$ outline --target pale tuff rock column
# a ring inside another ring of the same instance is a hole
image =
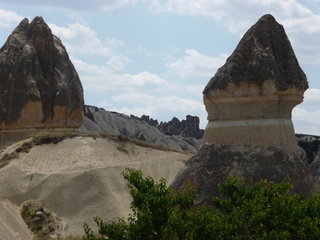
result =
[[[220,143],[232,145],[239,145],[244,144],[260,146],[280,146],[289,152],[295,152],[297,148],[291,116],[292,109],[303,101],[303,93],[309,86],[305,75],[299,65],[289,41],[282,26],[270,15],[265,15],[245,34],[235,50],[211,80],[203,91],[205,104],[209,119],[204,136],[204,143]]]

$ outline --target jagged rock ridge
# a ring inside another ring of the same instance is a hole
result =
[[[146,115],[142,115],[140,118],[136,116],[132,115],[130,115],[130,117],[147,122],[150,126],[153,126],[159,129],[163,134],[168,135],[179,135],[183,137],[191,137],[197,139],[202,139],[203,137],[204,130],[199,128],[200,122],[200,121],[199,117],[195,116],[187,115],[185,120],[180,121],[177,117],[173,117],[171,121],[167,122],[163,122],[161,121],[160,123],[156,120]]]
[[[1,97],[0,108],[0,129],[3,130],[37,128],[51,128],[80,127],[82,123],[83,89],[77,73],[73,65],[70,60],[66,50],[59,38],[52,34],[51,30],[41,17],[36,17],[30,24],[27,18],[22,20],[9,37],[3,46],[0,51],[0,93]]]

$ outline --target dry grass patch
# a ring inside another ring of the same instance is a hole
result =
[[[61,237],[59,236],[54,239],[59,240],[82,240],[84,239],[80,236],[73,236]],[[51,240],[54,238],[48,237],[42,237],[36,236],[32,239],[35,240]]]
[[[8,165],[12,159],[18,158],[19,157],[19,153],[18,153],[14,151],[14,152],[4,154],[0,160],[0,169]]]
[[[33,140],[31,140],[26,142],[25,142],[17,148],[16,149],[15,151],[18,153],[23,152],[27,153],[31,150],[29,149],[32,149],[34,145]]]
[[[72,130],[64,130],[60,131],[47,131],[37,132],[33,133],[32,137],[34,145],[37,145],[48,144],[52,143],[56,144],[67,138],[72,138],[78,136],[78,134],[76,131]]]

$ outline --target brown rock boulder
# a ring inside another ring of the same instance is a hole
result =
[[[28,19],[23,19],[9,37],[4,45],[0,50],[0,130],[5,130],[41,128],[63,128],[68,127],[77,128],[82,125],[83,89],[77,73],[73,65],[70,60],[66,50],[58,37],[54,36],[48,26],[41,17],[36,17],[30,24]]]

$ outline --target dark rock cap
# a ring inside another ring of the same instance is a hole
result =
[[[250,28],[245,34],[234,51],[223,66],[217,71],[213,78],[208,83],[203,92],[205,94],[211,89],[225,89],[229,83],[240,84],[241,82],[254,83],[261,86],[265,80],[274,79],[276,87],[278,91],[284,91],[290,88],[295,87],[302,89],[308,89],[308,84],[306,76],[300,67],[289,40],[282,25],[279,24],[272,15],[266,14],[259,19],[257,23]]]
[[[0,50],[0,129],[14,129],[28,127],[80,127],[82,123],[83,89],[78,75],[73,65],[70,60],[66,50],[59,38],[53,35],[50,28],[45,22],[42,17],[36,17],[30,24],[27,18],[22,20],[9,37],[6,42]]]

